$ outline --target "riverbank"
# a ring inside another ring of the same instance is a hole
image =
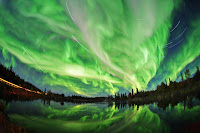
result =
[[[189,100],[189,103],[194,98],[200,99],[200,81],[198,81],[196,82],[185,87],[186,88],[178,89],[176,90],[171,92],[171,91],[166,92],[158,93],[155,91],[150,92],[147,96],[143,95],[142,97],[140,93],[139,93],[133,97],[135,98],[128,99],[128,103],[129,102],[133,104],[139,105],[150,104],[157,103],[159,108],[160,107],[163,108],[165,110],[168,106],[170,104],[172,108],[178,104],[178,103],[183,102],[185,107],[185,105],[187,100]]]
[[[18,126],[18,125],[11,122],[9,117],[8,116],[5,111],[5,107],[3,103],[0,101],[0,133],[26,133],[26,129],[20,126]]]

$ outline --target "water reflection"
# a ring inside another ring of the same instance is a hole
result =
[[[27,132],[92,132],[155,132],[176,132],[181,130],[184,128],[180,125],[188,126],[189,123],[193,123],[200,120],[200,104],[199,100],[193,99],[187,99],[185,103],[180,103],[174,107],[170,105],[166,106],[157,105],[156,103],[148,105],[142,105],[132,104],[127,102],[117,103],[112,102],[108,103],[89,103],[85,104],[65,103],[61,106],[60,103],[51,102],[41,102],[40,100],[31,102],[16,102],[8,103],[6,111],[7,111],[12,121],[22,124],[27,128]]]

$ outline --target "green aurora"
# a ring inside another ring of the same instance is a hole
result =
[[[169,43],[170,36],[177,37],[182,32],[185,27],[179,31],[177,26],[172,36],[171,31],[175,25],[175,13],[181,10],[184,6],[184,2],[171,0],[159,1],[161,0],[152,0],[148,1],[144,0],[57,0],[33,0],[29,1],[25,0],[0,0],[0,51],[2,51],[0,58],[1,63],[8,67],[13,66],[15,71],[26,80],[32,81],[36,86],[40,86],[43,91],[46,86],[54,92],[62,92],[66,94],[79,94],[87,96],[96,96],[108,94],[113,94],[119,91],[129,91],[136,88],[143,90],[153,89],[165,79],[180,80],[180,72],[183,72],[186,68],[190,68],[194,74],[196,65],[200,65],[199,61],[200,47],[200,40],[199,36],[200,32],[200,17],[192,18],[189,22],[182,42],[178,44],[182,38],[180,38],[171,45],[166,47]]]

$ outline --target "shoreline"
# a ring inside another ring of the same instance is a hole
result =
[[[0,100],[0,132],[3,133],[26,133],[26,129],[23,127],[16,124],[12,122],[11,121],[6,112],[5,113],[5,108],[6,108],[2,102]]]

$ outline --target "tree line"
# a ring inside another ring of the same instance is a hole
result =
[[[169,77],[169,83],[167,86],[167,80],[165,80],[165,84],[163,81],[160,85],[157,86],[156,90],[146,91],[138,91],[138,88],[136,88],[136,92],[135,94],[132,88],[132,92],[127,93],[129,94],[123,93],[115,93],[115,96],[108,96],[108,99],[112,99],[116,101],[123,101],[132,99],[137,98],[149,97],[153,96],[157,96],[163,94],[170,94],[177,91],[187,92],[189,87],[192,87],[197,89],[199,84],[200,78],[200,73],[198,65],[196,68],[196,72],[192,78],[190,78],[191,76],[190,70],[188,69],[186,69],[184,73],[185,75],[185,79],[182,73],[181,74],[181,82],[172,81]],[[189,91],[192,90],[191,88]]]

